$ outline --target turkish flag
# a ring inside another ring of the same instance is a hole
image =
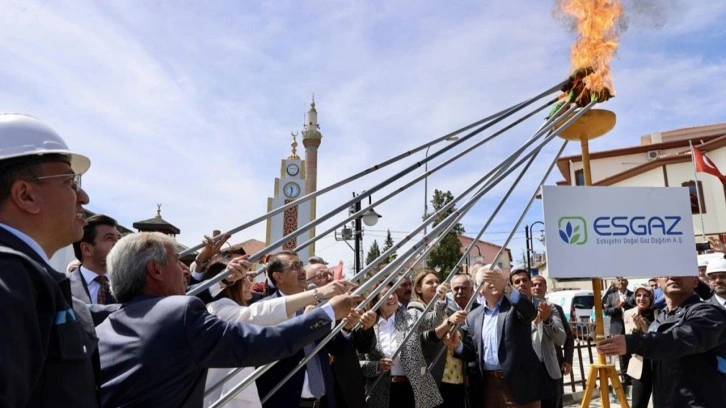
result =
[[[694,147],[693,150],[693,157],[695,164],[697,172],[702,172],[710,174],[715,176],[719,178],[723,184],[726,182],[726,178],[723,174],[722,175],[713,161],[706,156],[698,149]]]
[[[333,273],[333,279],[335,280],[339,280],[343,279],[343,263],[341,260],[338,265],[330,269]]]

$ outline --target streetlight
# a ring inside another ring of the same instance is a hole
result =
[[[370,208],[364,214],[354,219],[354,238],[355,242],[354,249],[355,254],[354,261],[354,266],[356,275],[361,271],[361,258],[362,236],[362,228],[361,221],[370,227],[376,225],[378,221],[382,216]],[[358,199],[350,209],[351,214],[358,213],[361,209],[361,201]],[[371,204],[372,200],[371,196],[369,196],[369,204]],[[356,193],[353,193],[353,197],[357,197]]]
[[[535,225],[540,224],[545,228],[545,224],[541,221],[537,221],[525,226],[526,246],[526,254],[527,270],[530,275],[532,271],[531,264],[531,259],[530,255],[533,250],[533,246],[531,234],[532,230]]]
[[[427,182],[428,178],[428,162],[427,160],[430,148],[432,145],[427,147],[425,154],[425,168],[424,189],[424,220],[428,214],[428,186]],[[449,142],[453,142],[459,139],[457,136],[451,136],[443,140]],[[427,226],[425,224],[423,233],[425,238],[427,232]],[[423,262],[425,268],[427,265],[427,259],[425,258]]]

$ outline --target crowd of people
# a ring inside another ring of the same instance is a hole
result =
[[[546,301],[547,279],[516,268],[506,276],[493,264],[476,264],[442,284],[436,271],[428,270],[373,288],[374,301],[364,305],[354,282],[334,279],[324,260],[313,256],[306,263],[293,251],[275,252],[264,261],[264,284],[258,284],[248,256],[225,253],[222,248],[229,236],[213,232],[190,267],[181,262],[173,239],[161,233],[133,233],[122,236],[113,217],[96,215],[84,220],[83,206],[90,202],[80,180],[91,164],[88,158],[70,151],[60,136],[40,121],[24,115],[0,115],[0,320],[6,324],[0,334],[0,407],[209,407],[263,365],[265,371],[226,404],[235,407],[382,407],[562,407],[563,377],[572,371],[574,337],[563,309]],[[596,345],[601,353],[620,357],[624,383],[632,383],[634,407],[646,406],[652,391],[654,407],[726,407],[726,259],[711,262],[699,277],[674,276],[658,277],[653,285],[628,292],[626,279],[619,278],[603,300],[605,313],[611,316],[611,336]],[[77,260],[63,273],[53,270],[48,263],[53,254],[72,243]],[[220,272],[225,275],[219,284],[203,283]],[[195,285],[204,285],[196,296],[185,295]],[[339,323],[343,328],[332,337],[331,332]]]

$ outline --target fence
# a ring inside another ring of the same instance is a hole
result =
[[[585,323],[573,322],[569,322],[574,338],[574,347],[573,366],[568,378],[563,379],[566,393],[570,392],[573,393],[578,392],[577,387],[579,384],[580,389],[584,390],[586,386],[587,376],[589,365],[593,364],[596,358],[595,343],[595,324],[590,322]]]

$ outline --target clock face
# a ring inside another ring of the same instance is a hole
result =
[[[283,192],[286,197],[291,198],[295,198],[299,196],[300,192],[300,187],[298,184],[292,182],[286,183],[283,188]]]
[[[287,170],[288,175],[293,176],[295,176],[299,174],[300,169],[298,165],[293,163],[288,165],[286,170]]]

